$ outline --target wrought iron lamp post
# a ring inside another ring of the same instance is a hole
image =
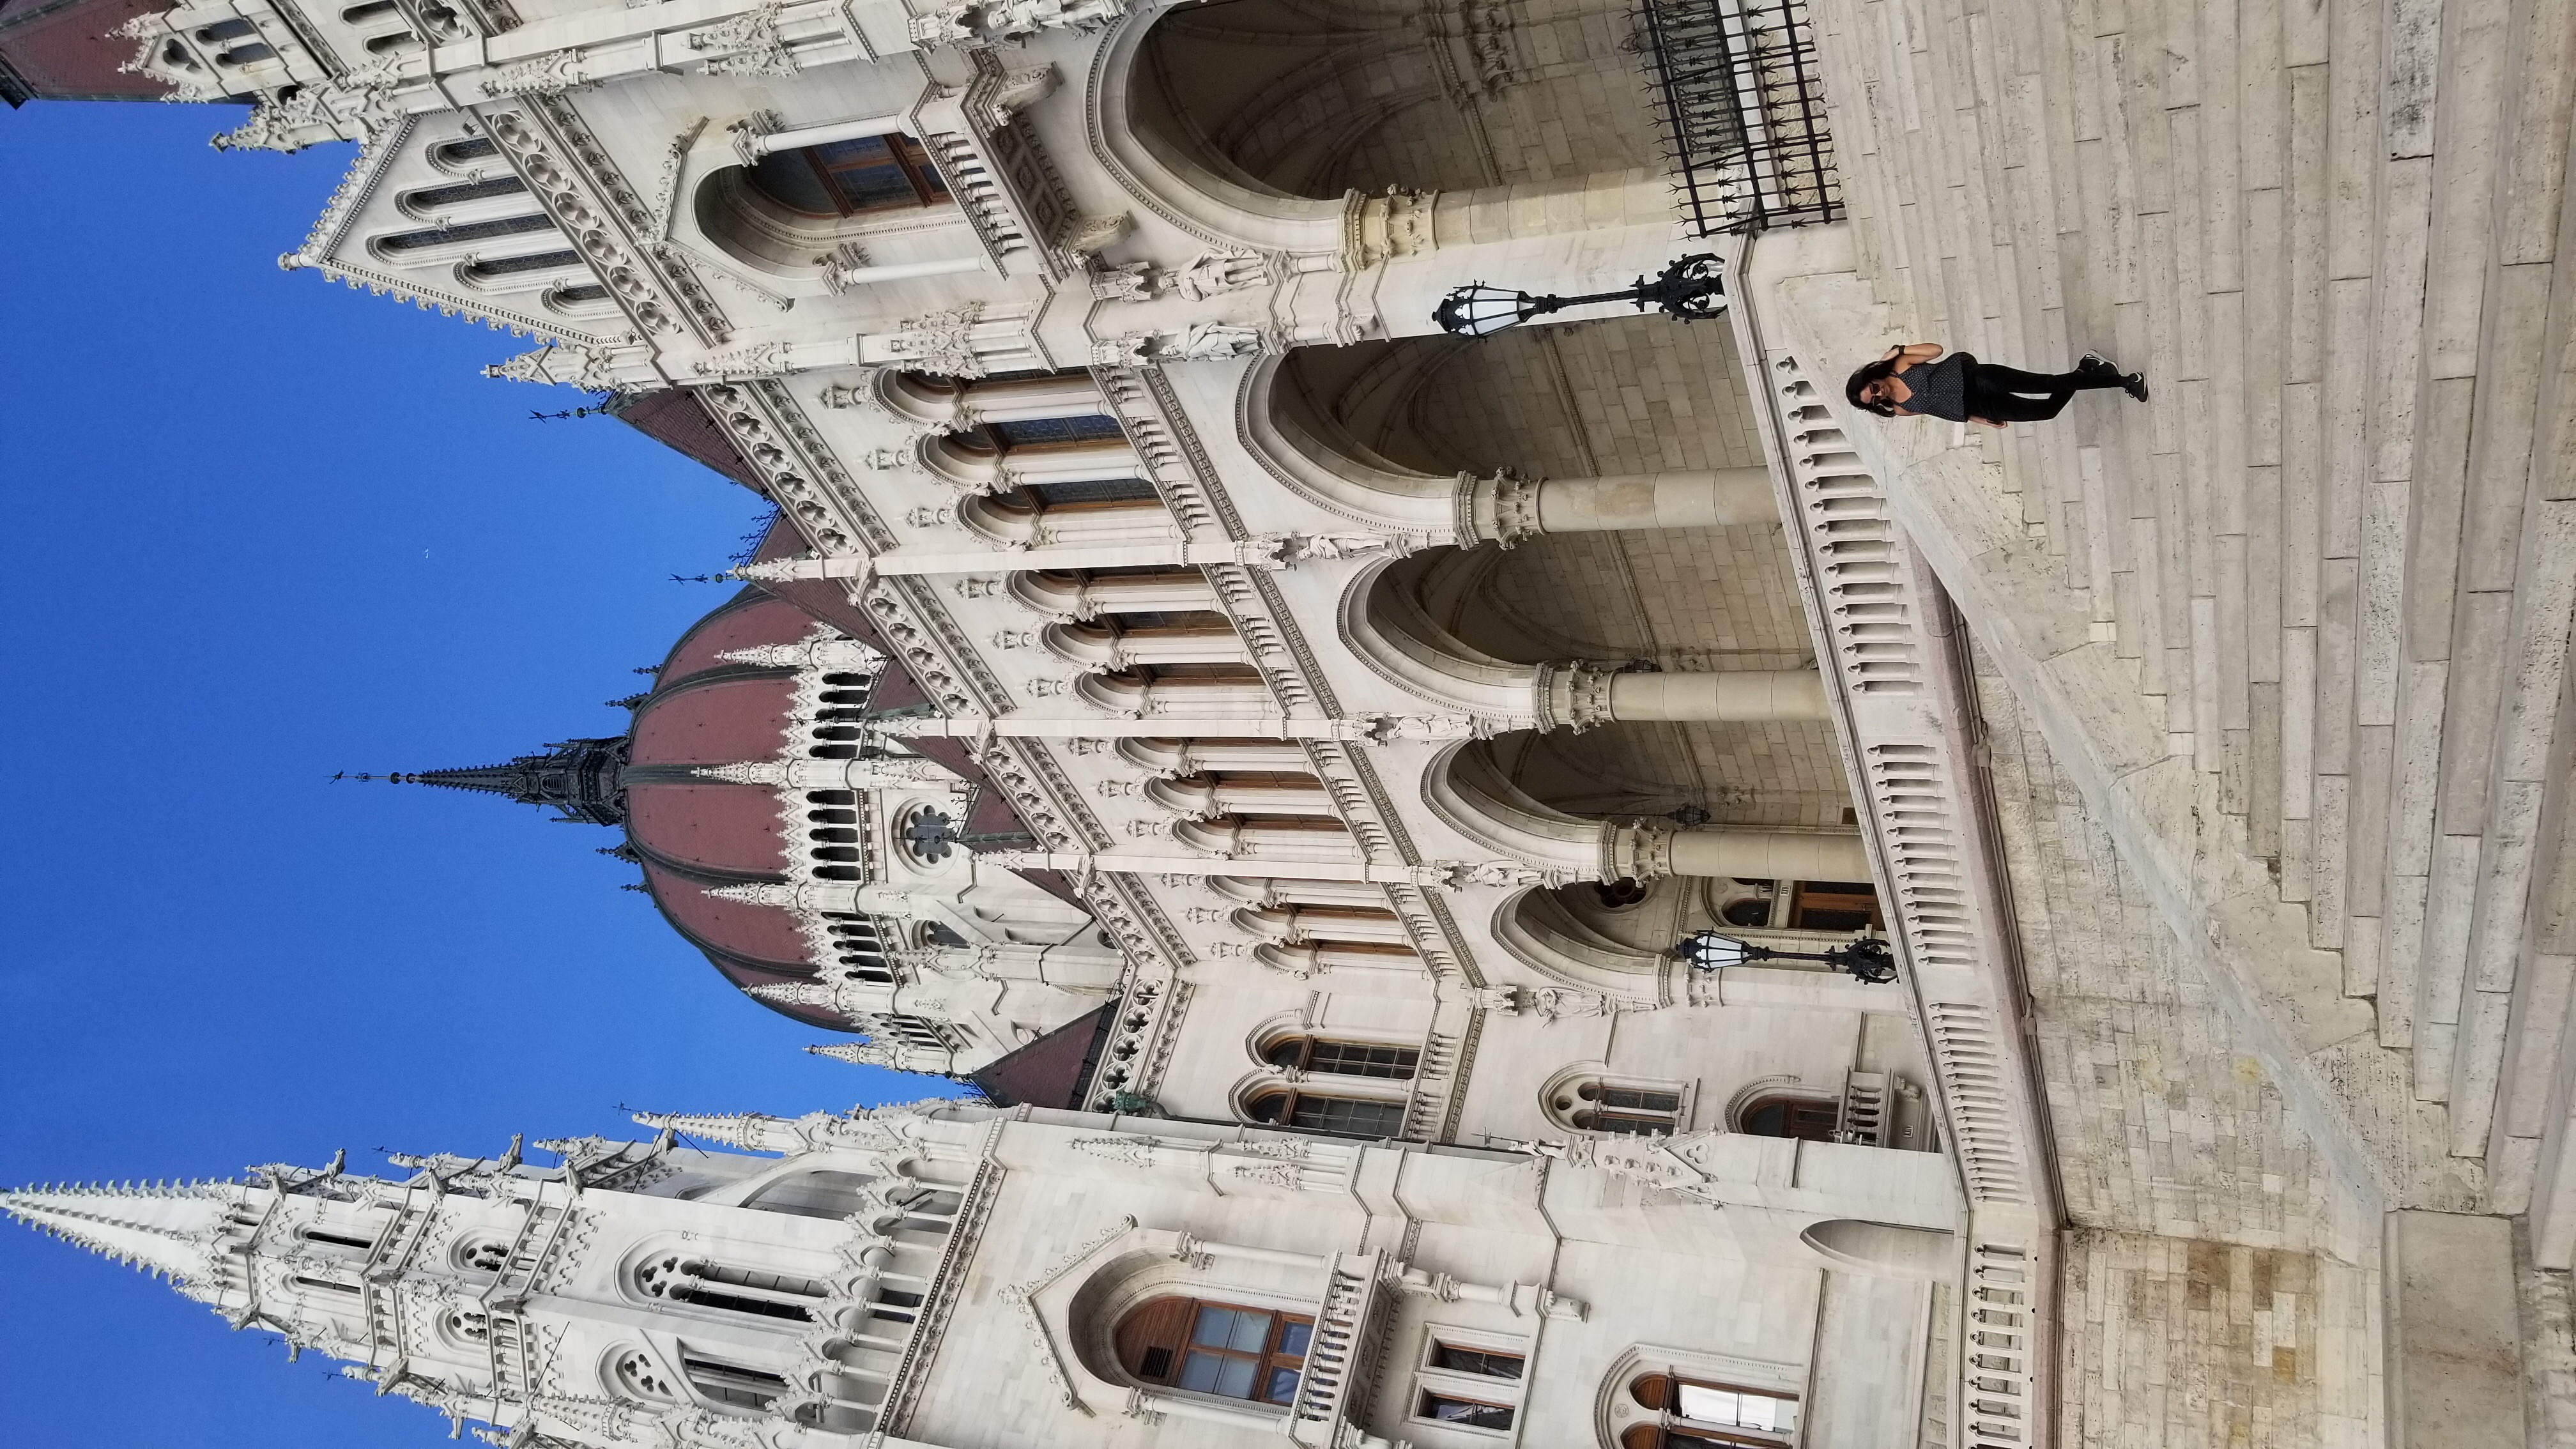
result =
[[[1642,311],[1652,305],[1678,321],[1687,322],[1716,316],[1725,306],[1725,291],[1717,254],[1694,254],[1673,262],[1651,282],[1641,275],[1634,287],[1612,292],[1575,296],[1539,295],[1477,283],[1453,290],[1435,309],[1434,320],[1447,332],[1465,337],[1485,337],[1546,314],[1576,306],[1605,301],[1632,301]]]
[[[1756,945],[1710,930],[1702,930],[1682,939],[1672,953],[1695,970],[1711,970],[1760,960],[1789,959],[1824,961],[1866,983],[1882,984],[1894,981],[1898,970],[1887,941],[1868,936],[1825,952],[1786,951]]]

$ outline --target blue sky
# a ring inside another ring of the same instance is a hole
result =
[[[478,376],[527,341],[280,270],[354,152],[221,154],[204,144],[232,112],[188,105],[37,103],[0,117],[0,489],[5,491],[0,627],[0,1094],[0,1182],[225,1175],[271,1160],[378,1165],[373,1149],[497,1151],[508,1139],[624,1129],[615,1106],[792,1113],[921,1094],[928,1083],[803,1055],[816,1034],[739,998],[623,884],[635,871],[593,851],[618,837],[494,799],[426,788],[325,783],[332,773],[487,763],[556,739],[623,728],[614,699],[725,591],[665,580],[718,567],[762,512],[758,499],[610,420],[529,421],[580,397]],[[1,1223],[0,1443],[18,1449],[445,1445],[446,1422],[240,1332],[136,1273]]]

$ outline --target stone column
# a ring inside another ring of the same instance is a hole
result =
[[[1577,664],[1539,665],[1532,689],[1532,713],[1538,730],[1567,727],[1580,731],[1613,721],[1675,721],[1720,722],[1822,721],[1828,717],[1821,674],[1806,670],[1693,672],[1621,672]]]
[[[1498,541],[1508,546],[1533,535],[1779,523],[1769,471],[1760,467],[1544,479],[1529,478],[1507,469],[1490,476],[1462,475],[1457,486],[1460,542]]]
[[[1353,272],[1383,268],[1373,288],[1377,319],[1387,337],[1437,335],[1433,309],[1452,288],[1480,281],[1539,293],[1576,294],[1611,291],[1630,286],[1640,274],[1653,275],[1687,249],[1671,209],[1668,180],[1656,169],[1639,168],[1445,193],[1393,191],[1377,195],[1352,194],[1345,216],[1342,267]],[[1585,320],[1613,314],[1606,309],[1582,308],[1548,320]],[[1312,340],[1339,340],[1326,330]]]
[[[1623,820],[1605,823],[1602,834],[1601,878],[1650,881],[1671,875],[1749,878],[1867,881],[1873,879],[1867,855],[1859,835],[1716,827],[1680,828],[1657,821]]]

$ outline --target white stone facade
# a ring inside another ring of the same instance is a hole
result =
[[[2576,1234],[2568,1103],[2568,489],[2556,466],[2554,242],[2492,155],[2515,95],[2514,163],[2554,198],[2568,129],[2566,22],[2535,8],[2053,14],[1818,4],[1850,223],[1723,244],[1735,305],[1709,328],[1596,311],[1470,345],[1437,335],[1432,305],[1471,279],[1568,294],[1613,290],[1683,252],[1620,6],[1112,1],[225,2],[136,19],[134,66],[191,99],[258,98],[221,146],[364,145],[309,238],[280,262],[528,337],[493,377],[694,400],[802,545],[735,570],[763,588],[821,591],[848,625],[721,656],[795,677],[779,752],[701,773],[777,793],[789,868],[706,896],[792,915],[815,970],[750,992],[867,1037],[826,1054],[954,1076],[1105,1010],[1076,1109],[932,1105],[839,1117],[654,1119],[740,1151],[567,1142],[561,1169],[432,1158],[405,1184],[278,1169],[257,1185],[11,1193],[7,1206],[517,1445],[978,1445],[1277,1437],[1322,1447],[2536,1443],[2566,1424],[2565,1275]],[[2113,342],[2176,392],[2135,431],[1897,432],[1843,404],[1846,367],[1902,333],[2030,364]],[[1191,1390],[1138,1365],[1133,1314],[1182,1299],[1309,1325],[1283,1399]],[[1693,972],[1669,948],[1700,928],[1791,952],[1844,943],[1878,916],[1901,978],[1874,986],[1797,959]],[[1640,1387],[1654,1373],[1737,1395],[1724,1428]],[[895,670],[926,704],[872,711],[832,693]],[[2519,369],[2547,378],[2499,425],[2470,390]],[[2435,222],[2484,260],[2425,278]],[[2463,492],[2516,504],[2519,536],[2460,512]],[[1024,839],[960,831],[1000,803]]]

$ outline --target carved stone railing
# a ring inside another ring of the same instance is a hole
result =
[[[1951,1343],[1981,1345],[1957,1356],[1946,1390],[1955,1444],[1974,1449],[2030,1449],[2053,1441],[2054,1237],[2060,1217],[2036,1054],[2020,1026],[2023,993],[2000,846],[1990,831],[1976,741],[1981,727],[1962,631],[1936,578],[1893,518],[1887,495],[1842,427],[1835,364],[1764,345],[1756,285],[1737,287],[1732,320],[1768,425],[1765,433],[1796,575],[1819,659],[1894,938],[1925,1034],[1946,1135],[1966,1201],[1968,1228]]]
[[[1309,1449],[1328,1449],[1341,1443],[1344,1419],[1365,1403],[1364,1378],[1374,1361],[1375,1308],[1382,1293],[1379,1254],[1359,1255],[1334,1254],[1326,1269],[1324,1292],[1316,1310],[1313,1336],[1285,1432],[1290,1440]]]

